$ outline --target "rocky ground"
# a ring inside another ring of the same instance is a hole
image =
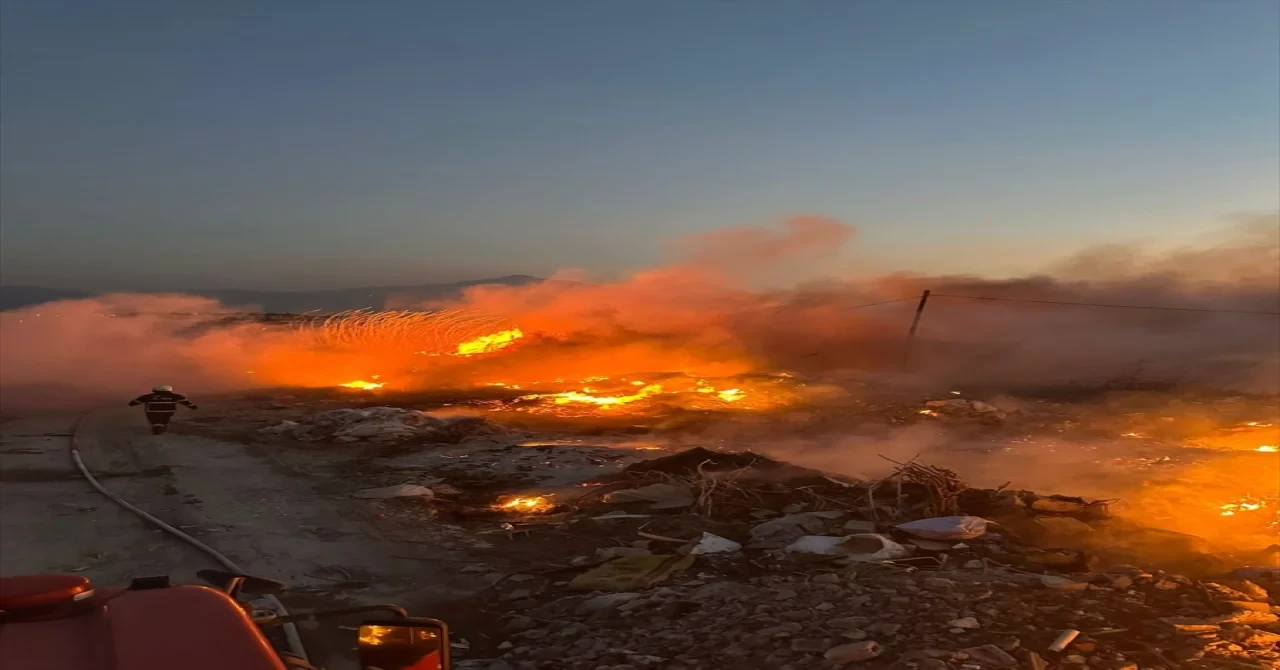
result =
[[[913,569],[899,564],[806,568],[732,581],[717,577],[685,579],[646,591],[562,596],[509,615],[495,659],[463,660],[459,668],[601,670],[724,668],[790,669],[795,668],[1028,668],[1275,668],[1280,661],[1276,646],[1280,638],[1272,599],[1280,582],[1233,580],[1228,587],[1122,565],[1066,583],[1045,585],[1039,577],[988,566],[980,561],[947,569]],[[1059,649],[1054,642],[1075,635]]]
[[[1226,559],[1196,537],[1141,528],[1091,501],[971,488],[946,469],[919,468],[877,481],[860,481],[759,460],[771,474],[753,481],[740,460],[703,468],[705,455],[677,467],[644,468],[643,463],[682,442],[659,421],[635,426],[616,419],[608,429],[556,435],[503,421],[458,420],[438,412],[449,403],[425,405],[437,418],[374,408],[386,399],[369,398],[359,416],[344,409],[350,398],[238,405],[198,429],[264,445],[278,462],[324,480],[327,493],[356,500],[386,538],[466,553],[458,573],[491,585],[477,596],[424,612],[451,621],[458,667],[484,670],[761,668],[944,668],[1109,669],[1206,668],[1211,670],[1280,667],[1279,581],[1274,552]],[[1127,450],[1126,468],[1170,463],[1199,416],[1178,405],[1202,400],[1085,408],[1059,401],[975,401],[938,397],[865,406],[860,417],[881,416],[886,426],[943,424],[990,441],[996,451],[1022,447],[1025,434],[1108,435]],[[980,517],[997,523],[972,537],[925,540],[896,527],[915,518]],[[813,514],[798,530],[837,545],[829,554],[787,550],[799,535],[761,544],[755,530],[765,523]],[[795,415],[768,418],[794,432],[843,429],[841,414],[788,423]],[[1251,403],[1227,400],[1234,414],[1223,426],[1262,416]],[[705,532],[739,547],[708,555],[697,552]],[[513,495],[540,497],[537,510],[495,507]],[[869,559],[881,545],[875,534],[905,550]],[[715,432],[685,431],[690,441],[706,441]],[[676,423],[685,430],[698,422],[684,416]],[[1263,567],[1236,572],[1242,563]]]

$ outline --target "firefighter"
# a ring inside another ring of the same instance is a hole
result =
[[[138,397],[129,402],[129,406],[143,405],[145,414],[151,426],[152,433],[157,435],[164,433],[179,404],[194,410],[198,407],[182,395],[174,392],[173,387],[168,385],[161,385],[153,388],[152,392]]]

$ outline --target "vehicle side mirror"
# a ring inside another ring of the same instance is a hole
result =
[[[449,657],[450,647],[447,626],[443,621],[421,618],[405,618],[365,622],[358,628],[358,650],[361,670],[448,670],[450,666]]]

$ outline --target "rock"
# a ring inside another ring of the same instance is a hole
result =
[[[866,625],[870,622],[870,618],[866,617],[845,617],[841,618],[834,618],[827,621],[827,625],[837,628],[855,629]]]
[[[1047,670],[1048,666],[1047,661],[1036,652],[1025,649],[1021,655],[1021,666],[1026,670]]]
[[[595,558],[596,561],[607,561],[623,557],[632,556],[646,556],[652,554],[648,550],[631,547],[605,547],[596,549]]]
[[[968,630],[982,628],[980,623],[975,617],[964,617],[948,621],[947,625],[952,628]]]
[[[1224,605],[1235,611],[1268,612],[1272,611],[1271,605],[1264,602],[1242,601],[1225,601]]]
[[[843,582],[843,579],[838,575],[834,573],[823,573],[812,577],[811,582],[815,584],[839,584]]]
[[[966,569],[982,569],[985,567],[985,563],[979,559],[973,559],[965,562],[962,566]]]
[[[1017,650],[1021,647],[1022,643],[1019,637],[1009,637],[1003,638],[995,644],[1007,652],[1013,652]]]
[[[1161,590],[1175,590],[1179,588],[1179,584],[1169,580],[1162,579],[1157,581],[1153,584],[1154,588]]]
[[[808,653],[823,653],[830,648],[830,642],[825,639],[811,639],[799,638],[791,640],[790,649],[794,651]]]
[[[421,485],[401,484],[392,486],[364,490],[356,494],[355,497],[366,499],[385,499],[405,497],[421,497],[429,500],[434,497],[434,491]]]
[[[734,601],[754,598],[760,592],[754,587],[736,582],[724,581],[707,584],[696,589],[688,597],[693,601],[716,600]]]
[[[1235,585],[1239,590],[1247,595],[1252,600],[1263,602],[1269,601],[1271,598],[1267,590],[1252,581],[1246,580],[1242,580]]]
[[[574,613],[579,616],[584,616],[615,609],[640,597],[640,593],[609,593],[589,598],[578,605]]]
[[[880,644],[872,640],[863,641],[845,644],[830,648],[824,654],[825,659],[834,663],[840,664],[866,661],[878,657],[883,650]]]
[[[1126,575],[1119,575],[1112,578],[1110,583],[1111,587],[1117,590],[1127,590],[1133,586],[1133,579]]]
[[[869,633],[867,631],[855,628],[850,630],[842,631],[839,634],[843,637],[855,641],[864,640],[869,637]]]
[[[1280,622],[1280,616],[1269,611],[1237,610],[1233,612],[1213,617],[1210,621],[1217,624],[1228,623],[1250,625],[1254,626],[1261,625],[1269,625]]]
[[[300,423],[293,421],[285,420],[278,424],[262,429],[257,432],[267,434],[282,434],[291,433],[295,431],[300,427]]]
[[[970,648],[962,650],[969,655],[969,659],[977,662],[985,666],[1002,667],[1009,667],[1016,666],[1017,662],[1015,658],[997,646],[992,644],[989,644],[978,647]]]
[[[397,438],[410,437],[417,433],[415,429],[398,421],[366,421],[347,426],[335,432],[334,436],[338,438],[351,437],[359,439],[364,438],[384,437]]]
[[[1068,655],[1063,659],[1068,663],[1078,665],[1086,665],[1088,661],[1087,661],[1086,657],[1075,654]]]
[[[1201,633],[1216,632],[1221,629],[1219,624],[1206,620],[1187,617],[1165,617],[1157,620],[1167,628],[1180,635],[1196,635]]]
[[[956,590],[956,583],[949,579],[936,577],[926,578],[923,582],[923,587],[931,591],[947,593]]]
[[[872,624],[867,627],[867,631],[873,634],[887,636],[892,636],[898,633],[903,628],[902,624],[882,622]]]
[[[842,529],[854,534],[861,533],[872,533],[876,532],[876,526],[875,522],[863,520],[850,520],[843,525]]]
[[[1225,601],[1246,601],[1254,599],[1251,596],[1230,587],[1221,584],[1210,582],[1205,582],[1203,586],[1210,594],[1213,599]]]
[[[691,506],[695,501],[692,489],[689,485],[660,483],[638,488],[615,491],[604,496],[603,502],[613,504],[627,503],[645,501],[653,503],[647,507],[654,510],[683,508]]]
[[[505,629],[513,633],[520,632],[537,627],[537,621],[529,616],[517,615],[508,619]]]
[[[1072,517],[1064,516],[1060,517],[1040,517],[1036,519],[1036,524],[1048,535],[1052,537],[1071,537],[1089,534],[1093,532],[1093,528],[1088,524]]]
[[[1240,644],[1245,647],[1266,649],[1280,643],[1280,634],[1274,633],[1267,631],[1250,629],[1247,633],[1245,637],[1240,640]]]
[[[828,512],[809,512],[807,513],[793,514],[766,521],[753,527],[750,532],[751,540],[747,546],[762,549],[783,547],[806,535],[820,534],[826,532],[826,521],[844,515],[838,511],[834,517]]]
[[[1078,582],[1074,580],[1054,575],[1041,575],[1038,579],[1041,584],[1047,588],[1065,591],[1082,591],[1088,589],[1089,585],[1087,582]]]
[[[1032,510],[1057,514],[1066,514],[1090,517],[1107,516],[1107,504],[1095,501],[1091,502],[1082,498],[1056,495],[1050,496],[1034,496],[1028,505]]]

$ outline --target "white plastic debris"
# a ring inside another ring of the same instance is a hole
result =
[[[710,533],[704,532],[695,546],[691,549],[690,553],[694,555],[699,555],[736,552],[742,550],[742,545],[733,541]]]
[[[847,536],[804,536],[787,546],[785,550],[790,552],[837,556],[842,556],[854,561],[871,561],[888,560],[905,557],[910,554],[910,550],[887,537],[877,534],[856,534]]]
[[[983,535],[987,532],[987,520],[980,517],[970,516],[951,516],[947,517],[936,517],[899,524],[896,528],[915,537],[928,540],[945,541],[957,541],[974,539]]]
[[[356,494],[356,498],[369,499],[385,499],[407,497],[421,497],[429,499],[434,498],[434,492],[430,489],[421,485],[405,484],[364,490]]]

